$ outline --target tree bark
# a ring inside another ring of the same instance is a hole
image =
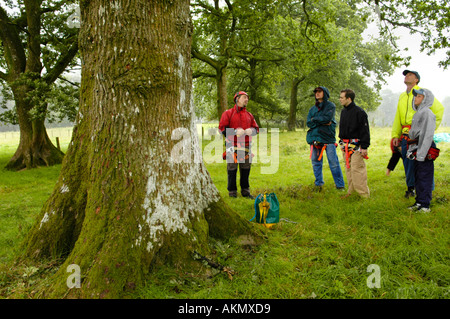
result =
[[[226,67],[222,67],[216,71],[217,95],[217,105],[218,119],[220,120],[221,117],[223,112],[224,112],[228,109],[227,88],[227,69]]]
[[[188,267],[193,260],[191,255],[194,250],[206,254],[208,250],[208,237],[226,238],[243,234],[256,234],[250,223],[228,208],[221,198],[201,160],[191,95],[192,77],[190,63],[191,41],[191,26],[189,1],[90,0],[81,2],[80,50],[82,58],[82,72],[80,109],[70,145],[64,160],[60,176],[54,190],[24,242],[24,257],[34,259],[62,256],[66,259],[52,280],[52,285],[41,292],[41,297],[115,298],[123,296],[135,287],[143,284],[153,268],[163,264]],[[66,287],[67,265],[78,264],[83,279],[79,289]]]
[[[224,111],[228,109],[227,88],[227,59],[222,59],[221,61],[212,59],[212,58],[200,52],[196,49],[192,47],[192,56],[206,63],[211,66],[215,70],[215,74],[210,76],[215,78],[216,83],[217,95],[216,103],[218,120],[220,120],[221,116]]]
[[[291,90],[290,105],[288,121],[287,125],[288,129],[288,131],[294,131],[296,127],[296,114],[298,101],[297,98],[298,86],[300,82],[299,82],[297,78],[292,81]]]
[[[303,81],[305,77],[301,77],[303,78],[294,78],[292,81],[291,89],[290,106],[289,115],[287,124],[288,128],[288,131],[295,131],[297,125],[296,123],[297,121],[296,116],[298,101],[298,88],[299,84]]]

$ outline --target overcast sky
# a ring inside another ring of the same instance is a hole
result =
[[[401,56],[411,56],[410,65],[407,67],[402,67],[396,70],[392,76],[388,78],[387,86],[386,84],[383,89],[389,89],[394,92],[402,92],[407,88],[403,82],[404,80],[402,73],[405,69],[417,71],[420,75],[421,79],[419,86],[426,88],[432,91],[436,98],[442,102],[446,96],[450,97],[450,69],[445,70],[441,67],[438,66],[439,61],[443,60],[445,56],[445,51],[443,50],[429,57],[425,52],[421,53],[420,50],[420,35],[411,35],[405,30],[397,30],[396,33],[400,38],[398,42],[400,49],[409,48],[408,52],[403,52]]]

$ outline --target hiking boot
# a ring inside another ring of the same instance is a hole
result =
[[[235,192],[229,192],[229,197],[236,198],[237,197],[237,193]]]
[[[316,192],[321,192],[322,190],[322,186],[315,185],[313,190]]]
[[[346,194],[340,197],[341,199],[345,199],[351,196],[351,194]]]
[[[410,191],[406,191],[404,196],[405,198],[414,197],[415,195],[415,194],[414,190]]]
[[[413,205],[408,207],[408,209],[412,211],[416,211],[422,208],[422,205],[418,203],[414,203]]]
[[[415,212],[422,213],[430,213],[431,211],[431,209],[426,207],[421,207]]]
[[[414,188],[408,188],[408,189],[405,193],[405,198],[413,197],[415,196],[415,192]]]
[[[242,196],[249,199],[254,199],[255,197],[250,194],[244,194],[246,195],[243,194]]]

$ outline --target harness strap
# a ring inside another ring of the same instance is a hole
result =
[[[318,158],[318,162],[319,161],[321,160],[325,149],[326,149],[327,145],[328,144],[324,144],[322,148],[321,149],[320,154]]]
[[[407,141],[408,142],[410,140],[408,134],[404,133],[401,138],[403,141],[403,139]],[[408,133],[411,128],[411,125],[405,125],[403,126],[402,127],[402,132],[404,128],[408,128]]]
[[[343,149],[345,152],[345,154],[346,166],[348,170],[350,167],[350,163],[349,163],[351,155],[354,153],[355,149],[358,145],[359,141],[359,139],[342,139],[341,148],[343,143]]]
[[[318,161],[322,160],[323,154],[327,146],[327,144],[318,144],[315,142],[311,144],[310,151],[310,155],[309,157],[311,160],[312,156],[313,148],[316,148],[319,156],[318,157]]]

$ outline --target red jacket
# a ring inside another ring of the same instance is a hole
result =
[[[245,130],[249,128],[254,128],[253,136],[259,132],[259,127],[256,122],[253,115],[244,108],[240,108],[235,105],[234,107],[225,111],[222,115],[219,124],[219,129],[225,137],[227,134],[227,128],[236,129],[241,128]],[[245,136],[245,144],[247,147],[252,140],[252,136]],[[235,146],[237,142],[237,138],[235,137],[235,143]],[[231,135],[235,135],[234,131]]]

